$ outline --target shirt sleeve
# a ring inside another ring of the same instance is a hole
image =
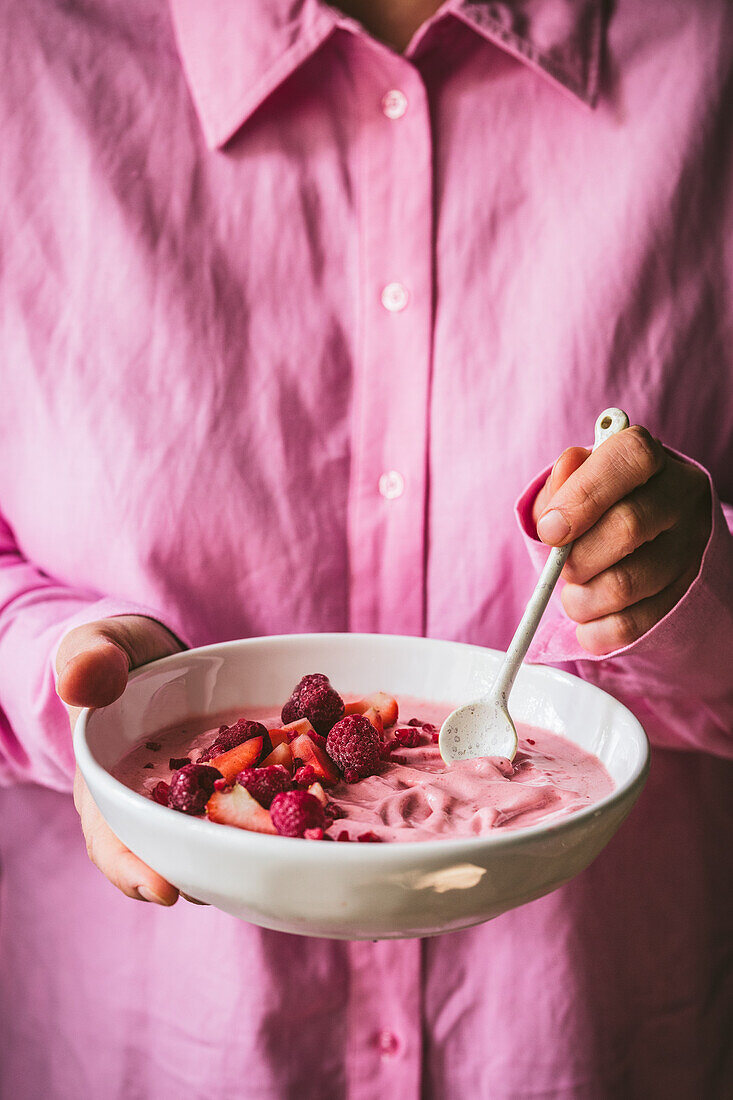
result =
[[[67,791],[71,789],[75,767],[68,715],[55,690],[54,660],[57,648],[66,633],[77,626],[103,618],[134,614],[157,619],[180,638],[181,634],[175,624],[152,608],[126,601],[100,597],[94,593],[67,587],[46,576],[23,557],[8,526],[0,516],[0,786],[17,782],[35,782],[56,790]]]
[[[576,625],[565,613],[556,590],[526,657],[531,663],[570,664],[577,675],[598,685],[624,703],[637,715],[653,744],[666,748],[701,751],[733,759],[733,602],[733,509],[720,503],[709,472],[689,458],[671,451],[676,457],[703,470],[710,484],[712,519],[711,531],[697,576],[681,600],[662,620],[631,644],[603,656],[593,656],[581,648],[574,633]],[[516,504],[516,514],[530,556],[538,573],[544,564],[550,549],[539,540],[532,517],[533,502],[550,472],[550,466],[527,487]]]

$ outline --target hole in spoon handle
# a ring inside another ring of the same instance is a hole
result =
[[[629,427],[630,423],[627,414],[620,409],[612,407],[603,411],[596,420],[595,427],[595,439],[593,449],[594,451],[609,437]]]

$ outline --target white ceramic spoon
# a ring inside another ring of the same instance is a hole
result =
[[[517,749],[517,736],[514,724],[508,710],[508,699],[517,674],[571,549],[572,543],[552,549],[513,638],[493,686],[486,696],[456,709],[446,719],[440,731],[439,744],[442,757],[447,762],[476,757],[497,756],[513,759]],[[600,414],[595,425],[594,451],[609,437],[629,426],[629,419],[624,412],[616,408],[609,408]]]

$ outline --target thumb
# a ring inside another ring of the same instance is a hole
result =
[[[99,707],[108,705],[120,696],[126,687],[129,670],[180,650],[182,644],[162,624],[153,619],[141,616],[133,615],[105,619],[78,627],[65,636],[59,647],[56,662],[58,696],[70,707]]]
[[[533,519],[535,525],[557,491],[564,482],[584,463],[591,453],[588,449],[578,446],[574,446],[563,451],[556,461],[550,474],[535,500],[532,511]]]

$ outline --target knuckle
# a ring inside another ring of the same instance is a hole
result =
[[[627,498],[616,506],[615,510],[621,544],[623,551],[628,553],[635,549],[645,541],[645,517],[642,509],[638,503],[631,498]]]
[[[614,617],[614,631],[616,638],[616,648],[621,648],[632,643],[642,636],[645,630],[635,609],[632,607],[625,610]]]
[[[635,578],[632,570],[629,565],[622,561],[612,568],[607,582],[611,589],[611,596],[615,604],[623,608],[634,602],[635,588]]]
[[[636,466],[641,477],[646,481],[661,469],[664,463],[664,452],[660,445],[646,428],[635,424],[627,430],[627,454],[630,461]]]

